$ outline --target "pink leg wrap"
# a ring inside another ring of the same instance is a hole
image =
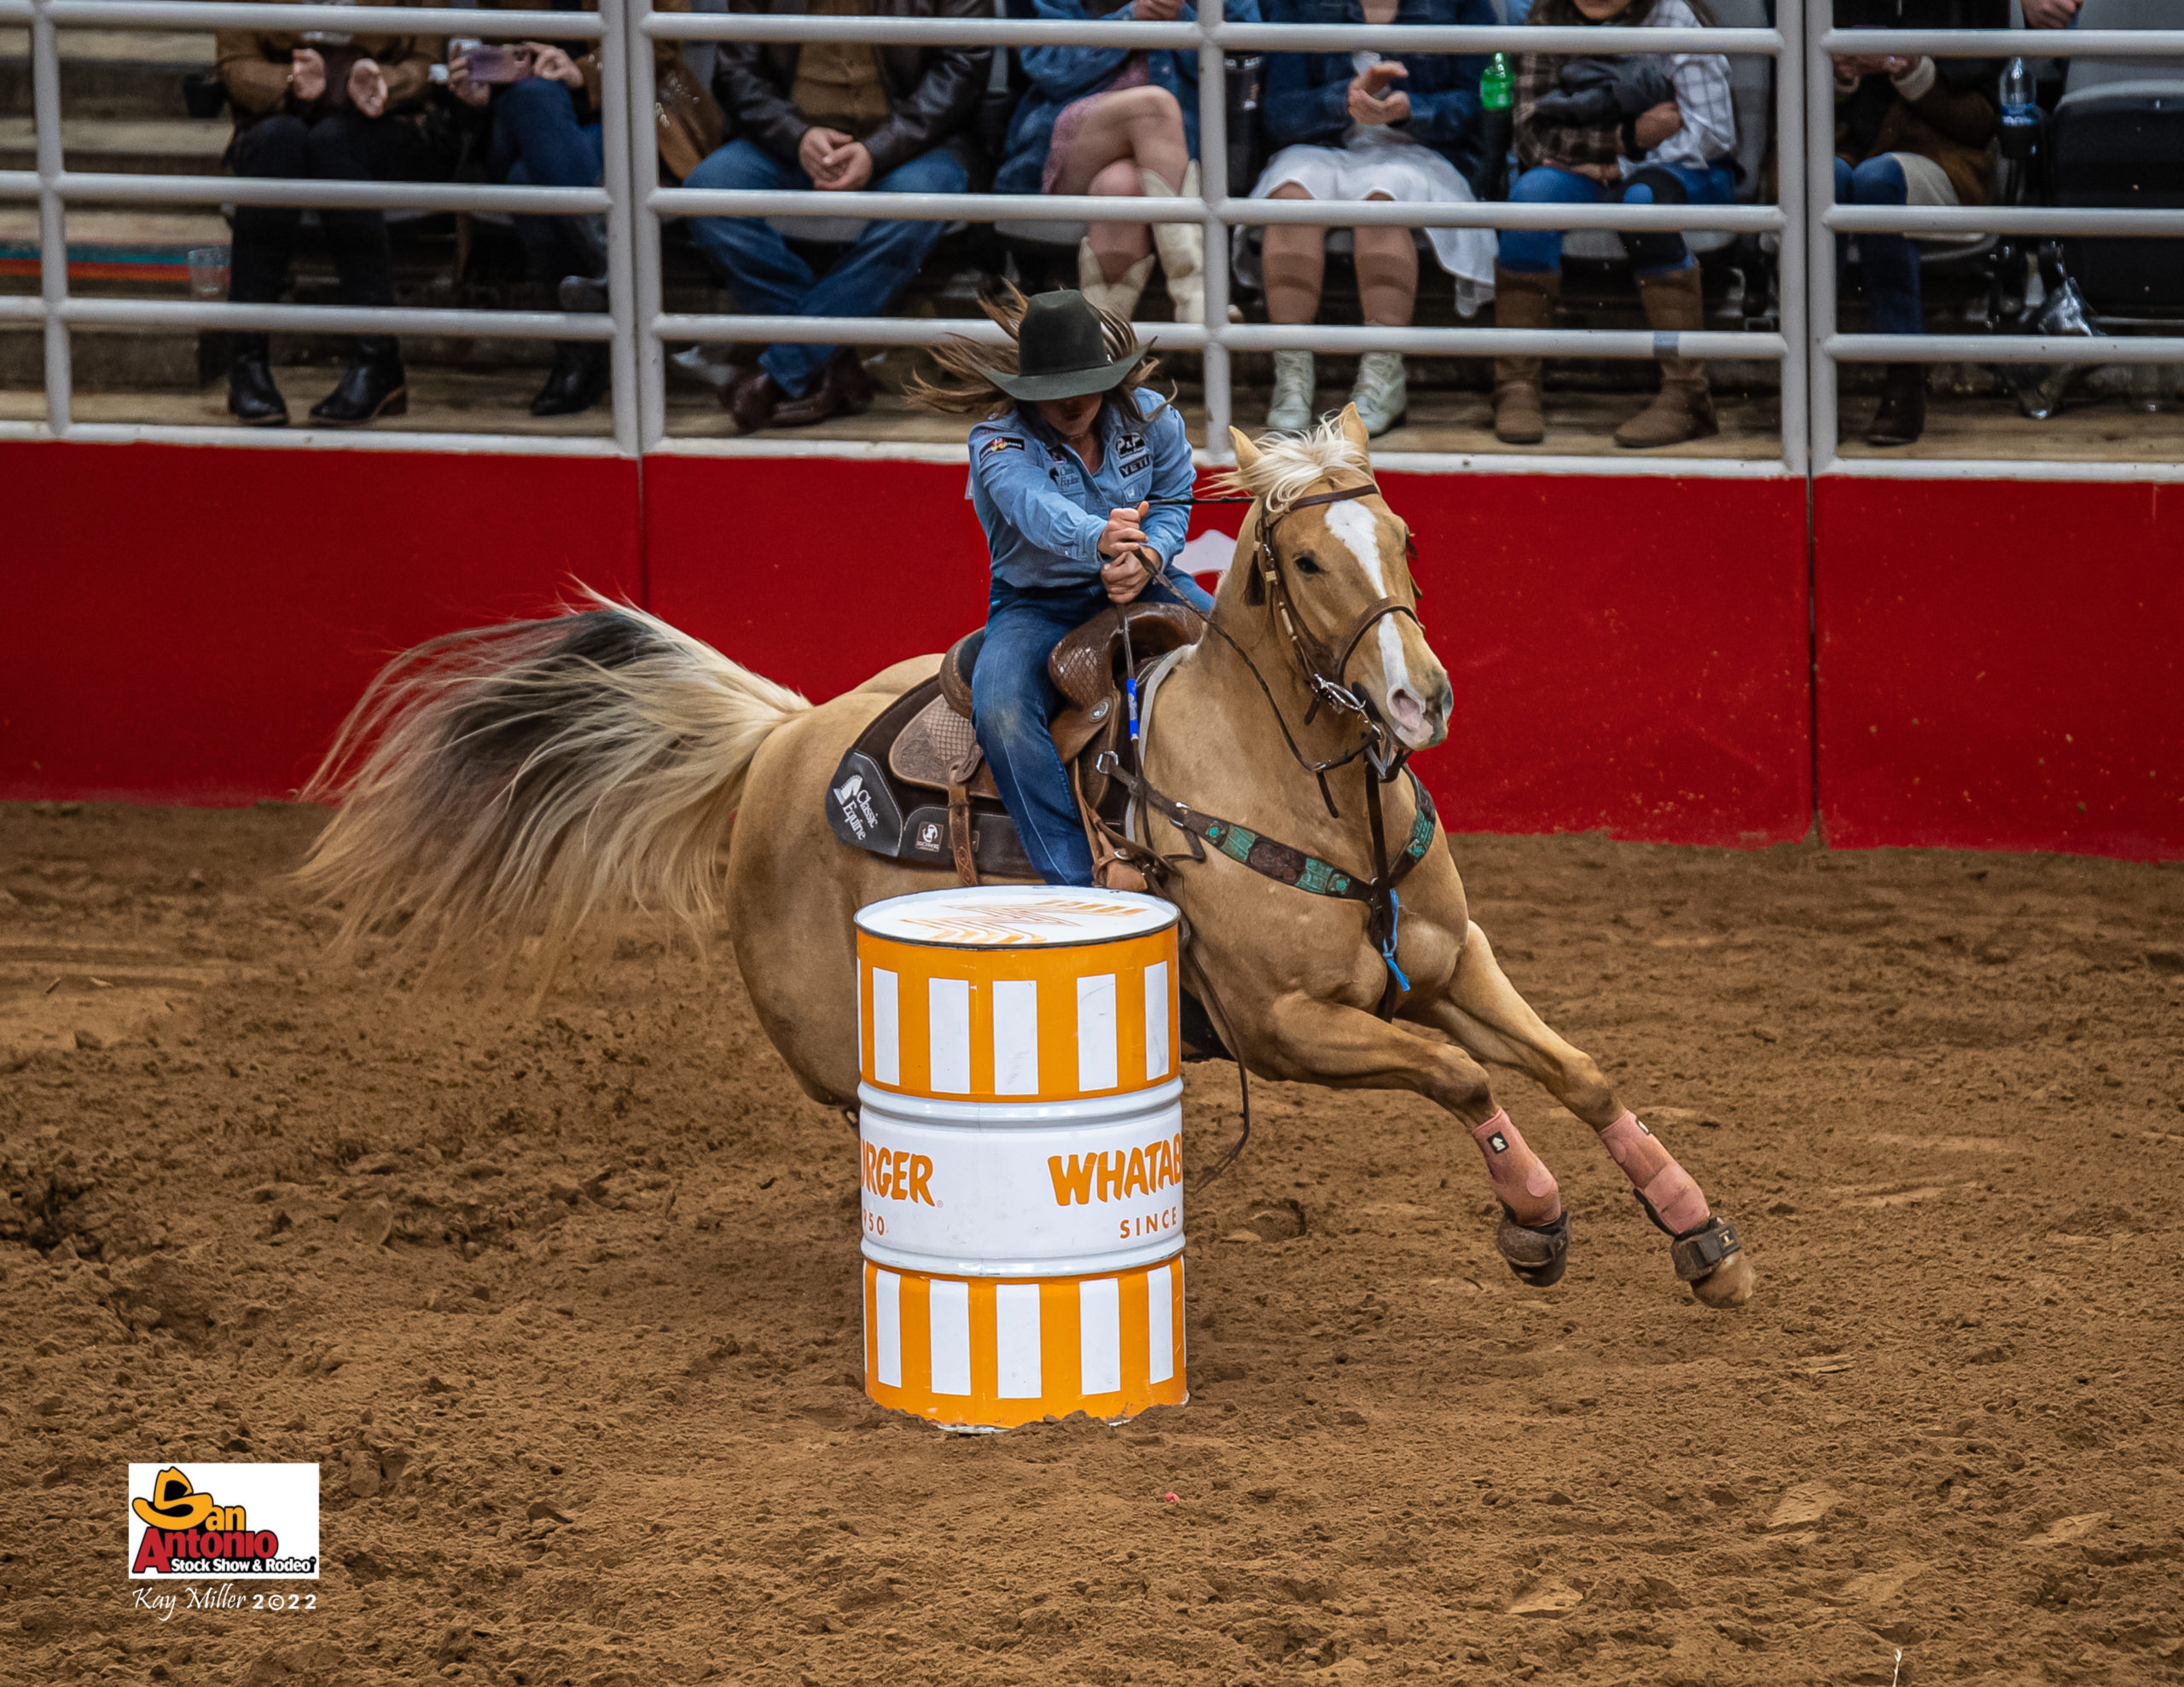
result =
[[[1598,1133],[1604,1145],[1630,1181],[1672,1232],[1681,1236],[1706,1223],[1711,1212],[1700,1186],[1635,1116],[1627,1110]]]
[[[1496,1115],[1471,1132],[1484,1158],[1492,1191],[1523,1226],[1536,1227],[1552,1223],[1562,1212],[1556,1180],[1511,1122],[1505,1110],[1497,1110]]]

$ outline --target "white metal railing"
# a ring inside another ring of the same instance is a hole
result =
[[[1833,244],[1837,233],[2153,236],[2184,234],[2184,212],[2127,208],[1842,206],[1835,204],[1833,165],[1834,111],[1832,55],[1867,54],[1884,42],[1891,53],[1945,58],[2172,58],[2184,53],[2184,30],[1842,31],[1831,26],[1822,0],[1811,0],[1805,15],[1807,294],[1812,322],[1809,433],[1816,446],[1812,472],[1910,478],[2008,474],[2017,478],[2184,478],[2184,465],[1977,460],[1842,458],[1838,454],[1838,366],[1844,362],[2123,363],[2184,362],[2184,337],[2047,338],[2018,335],[1846,334],[1828,327],[1838,320]]]
[[[1225,457],[1232,352],[1291,349],[1477,357],[1520,355],[1648,360],[1664,355],[1775,362],[1780,372],[1780,451],[1765,460],[1403,455],[1404,466],[1689,474],[1995,472],[1995,464],[1840,462],[1837,455],[1836,367],[1856,362],[2184,362],[2184,338],[2047,340],[2013,336],[1844,334],[1835,331],[1834,241],[1842,234],[2174,236],[2184,233],[2184,211],[2012,207],[1857,207],[1833,204],[1832,53],[1872,51],[1875,32],[1832,29],[1829,0],[1778,0],[1779,29],[1348,26],[1228,22],[1218,0],[1204,0],[1196,20],[1165,23],[654,13],[648,0],[601,0],[598,13],[239,3],[214,0],[0,0],[0,21],[30,25],[38,168],[0,172],[0,200],[36,200],[40,212],[40,293],[0,299],[0,321],[44,324],[48,415],[42,424],[0,424],[0,434],[82,438],[235,439],[231,430],[86,424],[73,418],[69,333],[78,326],[425,333],[608,341],[612,348],[612,438],[380,432],[249,436],[250,443],[636,454],[670,449],[769,455],[845,449],[794,438],[692,441],[667,433],[665,342],[770,341],[925,346],[959,333],[991,343],[1002,336],[982,319],[790,317],[664,310],[661,219],[689,215],[1078,223],[1102,218],[1199,223],[1205,229],[1205,324],[1141,323],[1147,341],[1202,357],[1208,461]],[[1438,53],[1682,51],[1760,55],[1778,60],[1772,110],[1777,174],[1791,206],[1449,205],[1251,200],[1227,180],[1225,53],[1361,49]],[[1199,67],[1201,198],[1128,200],[1092,196],[707,191],[657,186],[653,43],[816,40],[1000,47],[1077,44],[1195,52]],[[70,171],[61,154],[59,27],[189,29],[246,27],[596,40],[602,64],[602,185],[587,188],[303,181]],[[1229,230],[1277,223],[1446,228],[1716,231],[1771,236],[1777,244],[1780,331],[1657,334],[1641,330],[1230,324]],[[444,209],[607,217],[608,310],[605,314],[334,307],[73,298],[68,292],[65,213],[71,203]],[[2164,57],[2184,53],[2180,32],[1886,32],[1889,49],[1949,57]],[[955,448],[874,445],[865,449],[918,457]],[[2071,463],[2067,473],[2146,472],[2144,468]]]

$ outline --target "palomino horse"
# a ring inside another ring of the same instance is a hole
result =
[[[704,938],[725,909],[733,947],[763,1028],[810,1096],[846,1109],[857,1096],[853,913],[868,903],[949,880],[837,843],[825,820],[826,783],[845,749],[890,700],[935,670],[933,656],[902,663],[818,708],[648,615],[604,602],[584,612],[451,635],[397,658],[359,704],[314,786],[343,801],[303,869],[305,883],[344,907],[345,941],[410,916],[396,941],[417,950],[508,948],[541,935],[547,965],[589,918],[665,913]],[[1362,904],[1276,880],[1217,847],[1193,860],[1170,808],[1148,802],[1139,843],[1175,863],[1165,884],[1193,932],[1185,968],[1219,1005],[1235,1051],[1257,1074],[1338,1087],[1409,1088],[1433,1099],[1472,1137],[1504,1213],[1496,1244],[1520,1279],[1544,1286],[1562,1275],[1569,1228],[1554,1180],[1496,1103],[1483,1061],[1525,1071],[1594,1130],[1674,1245],[1676,1268],[1705,1304],[1734,1307],[1751,1294],[1752,1267],[1692,1178],[1619,1101],[1597,1064],[1547,1026],[1510,984],[1475,923],[1447,842],[1406,780],[1385,786],[1385,836],[1420,845],[1402,888],[1389,965]],[[1198,812],[1257,829],[1362,879],[1374,854],[1364,741],[1380,762],[1445,739],[1453,693],[1414,615],[1408,528],[1373,487],[1365,431],[1350,409],[1305,437],[1256,444],[1237,433],[1234,486],[1253,499],[1207,635],[1176,661],[1160,687],[1142,772],[1147,784]]]

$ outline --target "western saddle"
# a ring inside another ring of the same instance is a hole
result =
[[[938,675],[903,693],[870,723],[839,762],[829,786],[828,820],[837,838],[854,846],[915,866],[953,866],[961,882],[1037,878],[980,751],[972,722],[973,676],[985,632],[982,627],[956,641],[944,655]],[[1198,613],[1177,603],[1135,603],[1109,607],[1061,639],[1049,658],[1048,673],[1065,704],[1051,723],[1051,732],[1076,793],[1100,884],[1109,889],[1143,889],[1145,880],[1117,850],[1129,793],[1097,764],[1128,735],[1122,679],[1125,650],[1143,670],[1152,659],[1198,640],[1205,626]]]

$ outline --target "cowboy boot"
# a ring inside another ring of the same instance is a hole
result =
[[[1157,223],[1151,224],[1155,246],[1174,310],[1174,319],[1180,322],[1203,323],[1205,317],[1204,287],[1204,228],[1198,223]],[[1171,187],[1155,172],[1140,167],[1143,187],[1147,197],[1198,197],[1199,191],[1199,170],[1196,159],[1188,165],[1181,190]],[[1228,313],[1231,321],[1243,321],[1241,310],[1232,304]]]
[[[1662,382],[1658,393],[1647,409],[1619,427],[1614,437],[1617,445],[1632,449],[1658,448],[1717,434],[1718,429],[1704,360],[1670,357],[1661,360]],[[1659,276],[1639,278],[1639,287],[1648,324],[1657,333],[1696,332],[1704,326],[1700,270],[1693,264]]]
[[[1151,252],[1129,267],[1118,281],[1107,281],[1100,260],[1088,238],[1081,238],[1078,254],[1079,290],[1091,304],[1128,322],[1134,320],[1136,310],[1149,279],[1155,258]]]
[[[1541,359],[1535,357],[1500,357],[1494,362],[1494,431],[1497,438],[1507,443],[1538,443],[1544,437]],[[1551,326],[1561,283],[1560,271],[1513,272],[1497,264],[1496,270],[1495,324],[1500,328],[1543,329]]]
[[[1866,443],[1879,447],[1897,447],[1917,443],[1922,433],[1926,412],[1926,388],[1924,367],[1917,364],[1888,364],[1883,395],[1874,417],[1865,435]]]
[[[1269,431],[1298,434],[1310,427],[1315,419],[1316,361],[1310,351],[1278,351],[1273,353],[1274,375],[1273,396],[1264,425]]]
[[[1407,410],[1407,375],[1403,356],[1391,352],[1368,352],[1362,355],[1350,399],[1370,438],[1385,433],[1403,418]]]

